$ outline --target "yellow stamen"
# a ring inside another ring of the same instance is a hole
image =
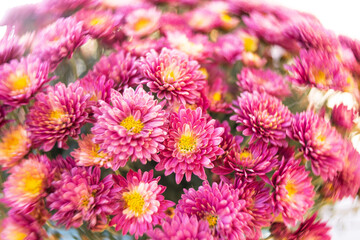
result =
[[[324,72],[320,70],[315,70],[312,72],[315,79],[315,83],[318,84],[326,85],[327,81],[326,80],[326,76],[325,72]]]
[[[222,22],[226,23],[230,23],[232,21],[232,17],[225,13],[222,13],[220,17]]]
[[[13,157],[17,153],[19,149],[18,149],[21,142],[23,136],[20,131],[17,130],[8,134],[3,137],[2,142],[0,142],[0,149],[1,153],[5,155],[7,157]]]
[[[133,132],[134,133],[139,133],[143,129],[144,125],[140,120],[135,120],[133,116],[130,115],[130,116],[121,121],[120,125],[125,128],[129,131]]]
[[[248,52],[255,52],[257,49],[258,45],[257,40],[256,38],[249,35],[250,36],[246,36],[242,38],[244,46],[245,51]]]
[[[207,222],[208,221],[210,229],[211,228],[212,228],[216,226],[217,222],[217,216],[216,216],[209,214],[206,218]]]
[[[196,147],[196,138],[190,135],[187,135],[183,134],[180,139],[179,142],[179,148],[180,152],[185,153],[192,152]]]
[[[65,114],[64,114],[63,110],[59,109],[55,109],[51,111],[50,114],[50,119],[55,120],[61,119]]]
[[[17,231],[16,231],[11,234],[13,236],[11,236],[13,240],[23,240],[29,235],[23,232]]]
[[[89,24],[91,25],[89,26],[94,26],[103,24],[107,21],[103,18],[96,17],[92,19]]]
[[[287,190],[289,198],[292,198],[297,192],[295,184],[293,183],[294,182],[290,180],[290,182],[289,180],[285,186],[286,191]]]
[[[241,161],[243,161],[247,159],[251,159],[251,161],[253,157],[251,153],[251,152],[248,151],[248,150],[244,150],[240,153],[239,157]]]
[[[126,192],[122,195],[124,200],[126,204],[126,207],[135,213],[135,216],[137,216],[141,215],[144,211],[144,209],[145,201],[143,197],[139,192],[135,191],[131,192]]]
[[[39,174],[41,173],[35,174],[33,173],[35,172],[28,172],[30,171],[26,172],[22,179],[23,185],[22,184],[23,191],[32,195],[36,195],[40,193],[41,192],[44,180],[44,174]]]
[[[148,26],[151,22],[151,20],[147,18],[141,18],[135,23],[134,28],[135,31],[139,31],[144,28]]]
[[[23,90],[29,86],[30,84],[30,80],[28,75],[24,74],[21,75],[11,74],[8,79],[8,82],[9,80],[11,90],[15,91],[19,91]]]
[[[316,138],[316,140],[322,143],[324,143],[326,139],[326,137],[325,136],[320,134],[320,136],[319,134]]]
[[[222,98],[221,92],[215,92],[213,96],[213,100],[216,102],[220,101]]]
[[[207,69],[203,67],[198,70],[201,71],[205,77],[205,79],[207,79],[209,75]]]

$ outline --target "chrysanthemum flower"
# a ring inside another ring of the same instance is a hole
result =
[[[100,150],[100,148],[99,144],[95,144],[92,140],[94,136],[93,134],[89,134],[87,135],[82,135],[82,139],[78,140],[79,148],[74,150],[71,154],[74,158],[78,166],[97,166],[101,167],[110,168],[112,167],[112,157],[108,156],[110,155],[106,153],[105,152]]]
[[[18,126],[13,126],[1,132],[0,145],[0,165],[2,169],[6,169],[15,166],[29,151],[31,146],[31,142],[29,137],[29,133],[26,130],[23,125],[16,125]]]
[[[341,103],[342,104],[335,105],[333,109],[332,110],[331,119],[334,124],[339,127],[346,130],[351,130],[354,125],[354,121],[358,114],[358,111],[355,109],[354,108],[350,109],[345,105]]]
[[[300,50],[300,56],[295,58],[294,64],[289,66],[289,65],[284,67],[291,73],[289,79],[293,82],[300,85],[306,84],[308,85],[327,90],[327,89],[342,90],[346,89],[349,85],[348,76],[342,70],[342,66],[339,60],[332,54],[324,51],[316,50]]]
[[[96,112],[95,117],[97,121],[92,129],[92,133],[95,135],[93,139],[95,143],[99,144],[101,150],[108,154],[113,158],[112,167],[114,169],[125,166],[130,157],[133,162],[138,159],[144,164],[151,159],[159,161],[159,157],[157,153],[164,148],[163,143],[167,134],[166,129],[167,115],[160,104],[156,101],[152,95],[145,92],[141,85],[135,91],[131,88],[125,88],[123,95],[115,90],[112,91],[111,100],[112,105],[108,104],[100,100],[100,106]]]
[[[224,113],[231,113],[231,101],[228,100],[229,96],[228,89],[229,91],[229,87],[227,84],[221,77],[217,77],[217,78],[207,84],[206,89],[208,100],[209,98],[210,105],[209,109],[213,112]]]
[[[165,212],[167,208],[173,206],[173,202],[164,199],[163,193],[167,187],[158,184],[160,177],[153,179],[153,171],[142,173],[140,169],[136,172],[130,170],[127,175],[126,179],[119,175],[114,175],[115,186],[114,187],[118,192],[115,198],[120,200],[120,209],[113,218],[110,223],[110,226],[115,225],[116,231],[122,230],[123,236],[128,232],[131,234],[135,234],[135,238],[137,238],[153,228],[156,225],[160,223],[161,219],[165,218],[166,216]]]
[[[251,93],[247,92],[242,93],[234,103],[233,109],[236,114],[229,119],[241,124],[241,125],[237,127],[237,131],[241,132],[246,136],[251,136],[250,144],[254,142],[258,139],[276,146],[287,146],[286,136],[291,128],[291,121],[292,115],[286,106],[283,105],[279,99],[266,93],[260,93],[256,92]]]
[[[201,219],[199,221],[195,215],[191,215],[190,218],[187,214],[181,213],[176,213],[173,218],[167,218],[161,222],[161,228],[155,228],[154,230],[147,233],[150,237],[150,239],[154,240],[181,239],[189,239],[210,240],[214,240],[214,236],[212,235],[209,227],[209,223],[205,220]]]
[[[259,40],[256,35],[253,34],[243,29],[240,29],[235,32],[236,36],[237,36],[242,40],[242,44],[245,52],[256,52],[258,48],[259,44]]]
[[[249,68],[243,68],[240,74],[237,75],[238,80],[237,84],[242,91],[247,91],[251,92],[255,91],[262,92],[266,92],[271,95],[280,98],[288,97],[291,93],[288,86],[285,81],[284,77],[276,73],[269,69],[265,70],[261,69]]]
[[[121,49],[125,49],[130,52],[134,55],[138,57],[144,57],[149,51],[153,49],[155,51],[159,53],[163,47],[168,47],[168,43],[164,36],[158,39],[143,38],[145,39],[132,39],[132,41],[126,41],[122,43]]]
[[[215,56],[218,60],[223,61],[230,64],[234,64],[237,60],[238,61],[242,59],[242,54],[244,50],[243,42],[237,35],[233,34],[225,34],[227,35],[220,36],[217,40],[217,41],[214,45],[214,50]]]
[[[83,95],[83,89],[75,84],[70,84],[67,88],[63,83],[59,83],[52,87],[48,87],[47,92],[38,94],[35,102],[27,116],[26,123],[31,134],[30,136],[34,146],[39,147],[45,151],[50,151],[57,141],[58,148],[67,148],[66,142],[68,137],[77,138],[80,132],[81,127],[87,118],[88,114],[86,111],[86,103],[90,95]]]
[[[156,168],[157,170],[161,170],[165,169],[165,175],[168,175],[174,172],[176,181],[179,185],[185,174],[187,181],[190,181],[192,173],[204,180],[206,179],[204,168],[211,168],[214,166],[212,162],[217,158],[215,157],[224,153],[224,152],[219,145],[222,140],[221,135],[224,130],[222,127],[215,128],[215,120],[209,120],[208,117],[203,115],[201,108],[197,108],[196,110],[186,109],[185,107],[181,106],[178,112],[173,112],[170,117],[170,124],[168,133],[168,137],[164,143],[165,149],[160,152],[160,161]]]
[[[22,58],[19,62],[18,60],[14,60],[7,64],[7,63],[1,65],[0,70],[0,99],[3,103],[14,107],[18,107],[22,105],[27,104],[32,97],[40,90],[44,84],[53,79],[48,77],[49,71],[49,64],[46,62],[41,62],[38,58],[31,56],[26,58]]]
[[[289,240],[308,239],[329,240],[331,239],[330,234],[330,227],[324,222],[319,221],[315,222],[317,216],[316,212],[313,216],[307,219],[299,225],[298,229],[294,232],[289,235],[288,238]]]
[[[296,160],[292,158],[286,161],[283,157],[282,163],[278,170],[274,174],[272,178],[272,182],[275,189],[272,195],[272,199],[275,215],[282,214],[285,225],[295,225],[297,220],[302,221],[304,215],[308,209],[312,207],[314,203],[313,199],[315,195],[314,187],[311,183],[311,178],[306,170],[304,166],[299,166],[301,160]]]
[[[331,179],[335,176],[337,171],[341,171],[343,164],[343,160],[342,146],[343,140],[341,136],[332,125],[313,111],[307,111],[295,114],[292,124],[292,138],[298,141],[301,145],[300,150],[303,152],[306,159],[311,161],[312,170],[315,175],[320,175],[324,180]]]
[[[114,82],[114,89],[115,89],[121,92],[127,87],[131,87],[135,86],[140,83],[141,75],[139,69],[139,65],[137,61],[136,57],[132,56],[132,54],[121,49],[120,51],[113,53],[108,56],[104,56],[94,65],[94,69],[92,74],[96,76],[103,75],[108,79],[112,79]]]
[[[3,219],[1,226],[1,231],[0,236],[2,240],[38,240],[44,238],[46,233],[36,221],[35,219],[30,216],[25,214],[21,214],[11,213],[7,218]]]
[[[60,18],[55,22],[39,32],[35,40],[33,47],[33,54],[37,55],[44,61],[48,61],[50,64],[50,69],[54,70],[59,63],[65,58],[70,58],[75,50],[80,46],[87,40],[86,33],[83,26],[83,22],[78,22],[74,17],[70,17],[66,18]]]
[[[195,104],[200,97],[200,91],[204,89],[205,85],[205,76],[199,69],[200,67],[197,61],[189,60],[189,57],[183,52],[176,50],[170,50],[164,47],[159,54],[153,50],[146,54],[146,57],[141,59],[142,65],[142,73],[145,79],[141,82],[147,84],[151,91],[157,93],[157,97],[161,99],[165,98],[167,100],[171,103],[175,102],[179,102],[183,104]]]
[[[178,35],[179,36],[185,36],[192,35],[192,30],[188,24],[187,24],[186,20],[180,13],[170,12],[163,12],[161,17],[160,20],[160,32],[164,34],[166,37],[167,33],[173,32],[176,33],[174,36]],[[180,44],[182,43],[178,42],[175,38],[172,40],[179,43]],[[189,41],[182,37],[186,42]],[[196,35],[199,36],[204,36],[202,35]]]
[[[244,199],[240,199],[240,190],[235,188],[229,184],[221,182],[220,184],[214,183],[210,186],[208,182],[204,181],[197,191],[191,187],[189,190],[184,189],[184,193],[175,209],[181,213],[185,213],[189,215],[196,215],[199,220],[207,220],[211,229],[213,236],[220,239],[245,239],[245,236],[249,230],[248,227],[248,222],[250,219],[250,215],[246,212],[245,205],[246,203]]]
[[[340,200],[345,197],[351,197],[355,198],[356,195],[360,187],[360,155],[353,146],[350,141],[344,141],[344,144],[342,154],[341,153],[344,163],[343,169],[336,174],[333,180],[324,183],[322,191],[325,196],[333,200]]]
[[[265,187],[265,183],[254,180],[249,182],[238,177],[235,181],[235,188],[240,189],[240,199],[245,199],[246,201],[245,207],[247,212],[251,215],[251,219],[249,222],[249,226],[252,231],[245,237],[252,239],[260,239],[261,235],[261,228],[269,226],[273,218],[273,211],[270,194],[270,189],[267,187]]]
[[[46,195],[45,190],[48,186],[51,181],[50,162],[48,158],[44,155],[30,155],[28,159],[22,161],[22,163],[18,165],[13,167],[10,171],[11,175],[9,176],[7,180],[4,184],[4,197],[3,201],[9,206],[17,209],[23,212],[30,212],[38,200]]]
[[[156,8],[141,8],[133,11],[128,14],[125,19],[124,31],[128,36],[139,37],[145,36],[150,34],[155,31],[159,28],[161,14],[160,10],[159,12]]]
[[[355,40],[348,37],[347,36],[339,35],[339,37],[338,37],[341,44],[341,45],[345,46],[350,49],[351,49],[352,52],[357,61],[360,62],[360,42],[359,40]]]
[[[47,202],[51,210],[56,210],[56,213],[52,216],[52,220],[56,221],[60,224],[65,224],[66,228],[73,227],[77,228],[82,225],[83,221],[87,221],[90,229],[95,228],[99,224],[103,225],[107,223],[107,217],[115,211],[120,206],[114,199],[114,193],[111,189],[114,183],[110,174],[102,180],[100,180],[100,176],[101,172],[99,168],[86,168],[76,167],[68,171],[64,171],[60,180],[52,182],[52,186],[56,190],[47,197]]]
[[[12,33],[6,33],[0,40],[0,65],[5,63],[13,59],[19,58],[24,52],[25,50],[23,46],[19,41],[18,37],[16,36]]]
[[[207,32],[209,32],[216,27],[220,25],[220,20],[219,15],[216,14],[212,11],[203,7],[199,7],[195,9],[186,13],[185,13],[184,17],[187,21],[191,28],[196,31]]]

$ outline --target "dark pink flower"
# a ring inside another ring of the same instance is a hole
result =
[[[339,127],[346,130],[351,130],[354,125],[354,121],[358,115],[358,111],[355,109],[354,108],[350,109],[345,105],[341,103],[342,104],[335,105],[333,109],[332,110],[331,119],[334,124]]]

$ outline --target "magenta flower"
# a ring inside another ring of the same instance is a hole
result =
[[[199,221],[195,215],[191,215],[190,218],[187,214],[181,213],[176,213],[173,218],[167,218],[161,222],[161,228],[156,228],[152,230],[147,233],[150,237],[150,239],[154,240],[177,239],[190,239],[209,240],[213,240],[215,239],[210,230],[208,221],[201,219]]]
[[[269,69],[265,70],[261,69],[249,68],[243,68],[240,74],[237,75],[238,80],[237,84],[242,91],[247,91],[251,92],[255,91],[262,92],[266,92],[271,95],[280,98],[288,97],[291,93],[289,88],[283,76]]]
[[[10,207],[16,208],[18,210],[24,213],[27,213],[31,211],[40,198],[46,196],[45,190],[49,185],[52,179],[52,177],[49,159],[44,155],[30,155],[27,159],[22,161],[22,163],[10,169],[9,172],[11,173],[4,184],[4,196],[3,201]]]
[[[73,11],[80,8],[88,7],[92,7],[96,6],[99,2],[99,0],[64,0],[60,1],[54,0],[45,0],[42,4],[43,11],[49,11],[49,10],[60,15],[64,14],[67,11]]]
[[[183,104],[195,104],[200,97],[200,93],[205,87],[205,75],[200,71],[198,62],[189,59],[189,57],[184,53],[177,50],[170,50],[164,47],[159,54],[153,50],[152,50],[146,54],[146,57],[141,59],[142,67],[142,73],[145,78],[142,82],[148,86],[152,92],[157,93],[157,97],[161,99],[165,98],[167,100],[171,103],[175,102],[179,102]]]
[[[327,226],[326,222],[321,222],[319,221],[315,222],[317,216],[316,212],[314,215],[310,217],[300,224],[300,225],[297,230],[289,235],[288,238],[289,240],[308,239],[316,239],[327,240],[331,240],[330,233],[330,228],[331,227]]]
[[[236,114],[229,119],[241,124],[241,125],[237,127],[237,131],[241,132],[246,136],[251,136],[250,144],[254,142],[258,139],[276,146],[287,146],[286,136],[291,128],[291,121],[292,115],[286,106],[284,106],[278,98],[271,96],[266,93],[260,93],[256,92],[251,93],[247,92],[242,93],[238,99],[234,101],[234,105],[232,108]]]
[[[213,183],[211,187],[208,182],[204,181],[197,191],[191,187],[189,190],[184,189],[184,193],[175,209],[181,213],[185,213],[190,216],[194,215],[198,217],[198,220],[205,220],[209,223],[213,236],[219,239],[245,239],[245,236],[249,230],[248,225],[251,216],[246,211],[245,206],[246,202],[244,199],[240,199],[240,190],[235,188],[231,185],[223,182],[219,184]]]
[[[19,62],[18,60],[14,60],[7,64],[7,63],[1,65],[0,70],[0,99],[3,103],[11,106],[16,107],[27,104],[35,94],[41,90],[44,84],[54,79],[48,77],[49,71],[49,64],[46,62],[42,62],[37,58],[32,56],[28,56],[30,57],[22,58]]]
[[[77,84],[71,84],[67,87],[61,82],[54,86],[48,88],[46,93],[40,93],[36,96],[36,100],[34,104],[31,108],[26,120],[28,128],[27,130],[31,133],[30,137],[35,147],[39,147],[45,151],[50,151],[56,143],[59,148],[67,148],[66,140],[70,137],[77,139],[81,128],[87,118],[88,114],[86,111],[87,101],[90,95],[84,95],[82,88],[77,86]]]
[[[0,148],[0,165],[3,170],[10,168],[18,164],[29,151],[31,146],[31,143],[29,134],[26,130],[21,124],[16,126],[11,126],[7,129],[2,129],[1,133]]]
[[[292,124],[292,138],[298,141],[301,145],[300,149],[304,154],[305,158],[311,162],[312,170],[315,175],[320,175],[324,180],[331,179],[335,176],[337,171],[341,171],[343,167],[343,160],[342,146],[343,140],[341,136],[334,127],[331,127],[330,123],[312,111],[306,111],[295,115]]]
[[[38,33],[33,46],[33,54],[38,56],[44,61],[48,61],[50,64],[50,69],[54,70],[61,61],[66,58],[70,58],[75,50],[79,47],[86,42],[87,38],[86,36],[86,32],[84,31],[83,22],[78,22],[74,17],[69,17],[67,18],[60,18],[55,22],[48,26],[40,32]]]
[[[229,64],[233,64],[237,61],[241,60],[242,58],[242,54],[244,50],[244,45],[242,39],[237,36],[238,35],[232,34],[225,34],[227,35],[220,36],[217,40],[217,41],[214,45],[214,51],[216,59],[217,59],[224,62]]]
[[[102,180],[100,180],[100,176],[101,172],[99,168],[86,168],[76,167],[68,171],[64,171],[61,176],[61,179],[53,182],[52,185],[55,191],[47,197],[47,201],[48,205],[51,210],[56,210],[56,213],[52,216],[52,220],[57,221],[58,224],[65,224],[66,228],[72,227],[79,228],[86,220],[90,229],[94,229],[99,225],[107,225],[107,217],[115,211],[120,205],[114,200],[115,193],[112,189],[113,182],[111,174],[109,175]]]
[[[113,53],[108,56],[104,56],[94,65],[94,69],[90,76],[92,74],[96,76],[105,75],[107,80],[114,80],[114,89],[115,89],[121,92],[128,87],[134,87],[140,83],[141,77],[138,63],[136,57],[132,56],[132,54],[123,50]]]
[[[129,37],[133,36],[134,37],[142,37],[150,34],[158,29],[160,24],[161,12],[159,11],[155,8],[140,8],[131,12],[126,16],[125,20],[124,31]]]
[[[136,239],[148,231],[153,229],[153,226],[160,224],[161,219],[165,218],[166,214],[165,213],[166,209],[174,205],[172,201],[165,200],[162,194],[165,191],[166,187],[158,184],[160,177],[153,179],[153,171],[142,173],[140,169],[136,172],[130,170],[127,175],[126,179],[119,175],[113,175],[115,183],[114,187],[117,194],[114,198],[121,202],[119,211],[116,211],[114,216],[110,223],[110,226],[115,225],[116,231],[122,230],[124,236],[128,231],[131,235],[135,234]]]
[[[6,33],[0,40],[0,65],[10,61],[10,60],[18,58],[23,55],[24,51],[25,51],[24,47],[19,41],[18,37],[12,33]]]
[[[185,174],[187,181],[190,181],[192,173],[204,180],[206,180],[206,176],[204,168],[211,168],[214,166],[212,162],[216,159],[217,156],[225,153],[219,145],[222,140],[221,135],[224,130],[222,127],[215,128],[215,120],[209,118],[203,115],[201,108],[197,108],[196,110],[186,109],[185,107],[181,106],[178,112],[173,112],[170,117],[170,124],[168,134],[167,132],[168,137],[164,143],[165,149],[160,152],[159,164],[156,166],[156,170],[161,170],[165,169],[165,175],[168,175],[174,172],[176,181],[179,185]]]
[[[360,61],[360,42],[359,40],[355,40],[350,38],[346,36],[340,35],[339,38],[339,40],[341,44],[342,45],[350,49],[351,49],[352,52],[357,61]]]
[[[231,101],[228,100],[229,96],[228,91],[229,91],[229,87],[227,83],[220,77],[216,77],[213,81],[209,81],[209,82],[206,87],[207,96],[209,100],[210,104],[209,110],[213,112],[224,113],[231,113]]]
[[[313,197],[315,196],[314,187],[311,183],[311,178],[306,170],[304,166],[299,166],[300,160],[296,160],[292,158],[286,161],[285,161],[284,157],[281,165],[272,177],[272,182],[275,189],[272,195],[272,199],[275,215],[282,214],[282,216],[286,225],[295,225],[297,220],[302,221],[304,216],[308,209],[312,207],[314,203]]]
[[[354,121],[358,115],[358,111],[355,109],[354,108],[350,109],[348,107],[341,103],[342,104],[335,105],[333,109],[332,110],[331,119],[334,124],[339,127],[345,130],[351,130],[354,125]]]
[[[111,93],[111,105],[103,101],[100,101],[100,106],[95,112],[95,117],[97,121],[92,129],[92,133],[95,135],[93,139],[95,143],[100,145],[100,149],[111,156],[113,160],[111,164],[114,170],[124,166],[131,156],[131,161],[135,161],[138,159],[144,164],[151,159],[159,161],[159,157],[157,153],[164,148],[163,142],[167,133],[166,131],[167,115],[165,111],[153,96],[144,91],[141,85],[135,91],[131,88],[125,88],[124,93],[122,94],[114,90]]]

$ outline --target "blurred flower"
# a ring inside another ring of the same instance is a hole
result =
[[[165,169],[165,175],[168,175],[174,172],[175,174],[176,183],[179,184],[185,175],[187,181],[190,181],[193,173],[203,180],[206,180],[206,176],[204,168],[211,168],[214,166],[212,162],[216,159],[216,156],[223,154],[223,150],[219,146],[222,140],[221,135],[223,133],[224,129],[220,127],[215,128],[215,120],[211,119],[211,120],[202,114],[201,108],[197,108],[196,110],[187,109],[182,105],[177,112],[173,112],[170,117],[170,124],[168,133],[168,137],[164,143],[165,149],[160,152],[159,164],[156,166],[156,170],[161,170]]]
[[[115,183],[115,190],[118,192],[115,198],[120,200],[120,210],[116,212],[110,223],[110,226],[115,225],[116,232],[121,229],[124,236],[128,231],[131,235],[135,234],[136,239],[148,231],[153,229],[153,226],[160,224],[161,219],[165,218],[166,216],[165,212],[167,208],[173,206],[173,202],[164,199],[163,193],[167,187],[158,184],[160,177],[153,179],[153,170],[142,173],[139,168],[138,172],[129,171],[126,179],[119,175],[113,175]]]
[[[86,103],[90,95],[83,95],[83,89],[75,84],[71,84],[67,87],[61,82],[52,87],[48,87],[46,93],[40,93],[36,96],[36,100],[34,104],[31,108],[26,120],[28,128],[27,130],[31,133],[30,137],[33,143],[34,147],[38,147],[46,151],[50,151],[57,141],[58,148],[67,148],[66,140],[70,137],[77,139],[81,128],[87,118],[88,114],[86,111]]]
[[[214,45],[214,51],[215,55],[220,61],[224,61],[229,64],[233,64],[237,61],[241,60],[242,58],[242,54],[244,50],[243,41],[237,35],[233,34],[226,34],[224,35],[219,37]]]
[[[1,131],[0,150],[0,164],[3,171],[14,166],[18,164],[29,151],[31,146],[31,142],[29,138],[29,134],[26,130],[23,125],[18,125],[14,126],[10,126],[8,129],[4,129]]]
[[[209,100],[210,104],[210,111],[214,112],[223,113],[231,113],[231,104],[232,103],[228,102],[228,95],[229,87],[225,81],[220,77],[217,77],[217,78],[207,84],[206,89],[207,94],[206,94]]]
[[[333,109],[332,110],[331,119],[333,123],[337,126],[346,130],[351,130],[354,125],[354,121],[356,118],[358,114],[358,111],[355,109],[354,108],[350,109],[348,107],[341,103],[342,104],[335,105]]]
[[[259,139],[267,143],[277,146],[287,146],[286,136],[291,128],[291,121],[292,115],[288,108],[282,104],[279,99],[265,93],[259,93],[255,91],[253,93],[243,92],[238,99],[234,101],[234,105],[232,108],[236,114],[229,119],[241,124],[241,125],[237,127],[237,131],[241,132],[246,136],[251,136],[250,144]]]
[[[152,92],[157,93],[157,97],[161,99],[165,98],[167,100],[171,103],[175,102],[179,102],[183,104],[194,104],[200,97],[200,91],[204,89],[205,85],[205,75],[200,71],[198,62],[189,59],[189,57],[183,52],[176,50],[170,50],[164,47],[159,54],[153,50],[146,54],[146,57],[141,59],[142,65],[142,73],[145,78],[142,82],[148,86]]]
[[[23,55],[24,51],[25,51],[24,47],[20,42],[18,37],[12,33],[5,33],[5,34],[0,40],[0,65],[10,61],[10,60],[18,58]]]
[[[155,8],[141,8],[133,11],[128,14],[125,19],[126,22],[124,26],[124,32],[130,37],[140,37],[151,34],[152,32],[156,31],[159,27],[160,22],[161,12],[159,11]]]
[[[99,148],[113,158],[111,165],[114,170],[124,166],[131,156],[131,161],[135,161],[138,159],[144,164],[151,159],[159,161],[159,157],[157,153],[164,148],[163,143],[165,139],[166,133],[167,116],[161,105],[156,101],[152,95],[144,91],[141,85],[134,90],[126,87],[123,94],[113,90],[111,94],[111,105],[103,101],[100,101],[100,106],[95,112],[95,117],[97,121],[92,129],[94,136],[93,141],[101,146]]]

